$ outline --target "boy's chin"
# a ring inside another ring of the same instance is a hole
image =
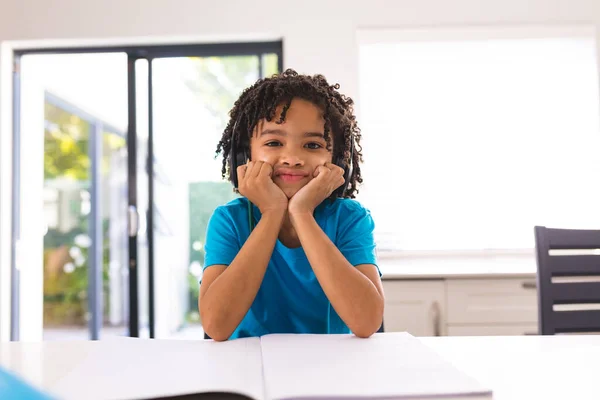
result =
[[[289,200],[290,199],[297,193],[299,189],[297,188],[282,188],[283,191]]]
[[[298,187],[284,186],[285,187],[279,186],[284,193],[287,197],[289,199],[291,199],[302,187],[303,186]]]

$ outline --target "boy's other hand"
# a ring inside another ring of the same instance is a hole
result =
[[[302,188],[289,200],[288,211],[290,214],[313,214],[315,208],[323,201],[327,198],[339,187],[344,183],[344,169],[332,163],[328,163],[317,167],[313,175],[313,179],[308,184]]]
[[[271,165],[262,161],[251,161],[246,164],[238,166],[237,170],[238,180],[238,192],[247,198],[259,208],[262,214],[272,211],[286,211],[288,206],[288,199],[284,192],[273,182],[272,177],[273,169]]]

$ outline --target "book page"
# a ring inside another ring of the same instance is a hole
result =
[[[71,371],[52,385],[52,393],[65,400],[74,399],[145,399],[201,393],[230,393],[243,395],[255,400],[263,400],[263,386],[260,342],[258,338],[249,338],[223,342],[217,342],[209,340],[141,340],[135,339],[100,341],[95,344],[84,358],[73,367]]]
[[[362,339],[352,335],[291,335],[283,334],[262,336],[261,341],[266,396],[268,400],[364,398],[395,399],[411,398],[476,396],[484,398],[492,393],[476,381],[455,368],[436,353],[417,339],[406,333],[385,333]]]

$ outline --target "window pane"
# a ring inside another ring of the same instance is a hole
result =
[[[262,73],[264,77],[268,77],[279,72],[278,61],[278,54],[263,54],[262,57]]]
[[[36,271],[38,262],[40,273],[30,274],[19,282],[20,297],[32,292],[39,293],[36,279],[43,280],[43,302],[39,302],[39,309],[43,311],[43,330],[37,333],[37,326],[42,327],[41,313],[37,316],[37,301],[21,303],[28,305],[21,309],[20,320],[28,328],[21,331],[22,337],[38,337],[47,340],[86,339],[101,325],[100,339],[111,335],[126,335],[128,318],[127,253],[127,173],[125,139],[127,124],[127,90],[126,55],[122,53],[95,53],[91,54],[48,54],[23,56],[22,103],[21,122],[27,121],[27,127],[20,131],[26,152],[22,152],[20,182],[21,188],[27,188],[28,198],[38,191],[43,195],[43,203],[32,202],[21,208],[21,228],[32,233],[41,220],[44,228],[38,242],[43,243],[43,258],[32,257],[27,270]],[[89,275],[96,260],[102,283],[95,286]],[[36,235],[26,234],[29,240],[24,249],[26,253],[35,253]],[[89,308],[92,299],[102,299],[99,309]],[[37,213],[36,207],[43,208],[43,215],[37,219],[30,218]],[[98,149],[92,149],[97,138],[101,139]],[[89,79],[90,76],[104,76],[105,80]],[[99,325],[91,327],[95,314]],[[43,152],[36,152],[38,139]],[[95,175],[97,162],[100,174]],[[43,180],[34,179],[38,174]]]
[[[229,117],[228,112],[244,88],[255,82],[259,77],[259,60],[257,56],[157,59],[153,61],[153,106],[155,174],[154,243],[156,310],[156,337],[160,338],[184,335],[193,338],[203,338],[198,309],[198,294],[204,256],[203,246],[208,219],[216,207],[236,197],[231,184],[221,179],[221,159],[215,159],[215,150]]]
[[[47,220],[47,229],[44,239],[44,311],[43,318],[45,339],[88,337],[88,260],[87,253],[90,243],[87,227],[90,208],[89,177],[90,170],[89,145],[90,125],[77,116],[47,101],[45,105],[44,160],[44,209]]]
[[[103,132],[103,149],[101,169],[102,173],[101,192],[103,207],[102,213],[103,253],[103,322],[102,337],[109,335],[127,335],[129,328],[128,323],[129,305],[128,230],[128,223],[126,211],[128,202],[127,173],[127,152],[125,135],[123,133]]]
[[[598,111],[598,69],[594,36],[572,36],[563,38],[507,39],[430,40],[360,45],[360,123],[365,136],[365,185],[361,195],[376,217],[378,242],[381,248],[412,250],[534,248],[533,226],[584,228],[599,227],[600,187],[595,183],[600,172],[600,159],[596,156],[600,145]]]

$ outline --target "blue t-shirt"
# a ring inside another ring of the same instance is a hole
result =
[[[229,339],[252,337],[273,333],[350,333],[349,329],[334,310],[319,283],[302,247],[288,249],[278,238],[259,290],[249,310]],[[375,242],[373,236],[374,223],[369,211],[354,199],[337,199],[332,202],[326,200],[315,209],[314,217],[319,226],[352,265],[373,264],[377,266]],[[224,205],[217,208],[209,220],[206,236],[204,269],[216,264],[229,265],[233,260],[250,234],[248,203],[247,198],[237,198]],[[258,207],[252,205],[254,225],[258,223],[261,215]]]

